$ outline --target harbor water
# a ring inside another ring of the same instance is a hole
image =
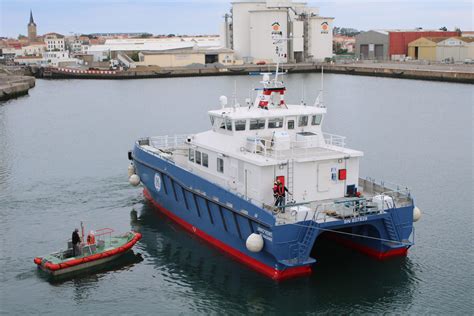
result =
[[[364,151],[365,155],[361,162],[361,175],[409,186],[423,217],[415,225],[415,243],[406,258],[378,261],[330,242],[318,246],[314,251],[317,260],[311,276],[277,283],[257,273],[186,232],[157,211],[143,199],[142,189],[129,186],[127,175],[127,154],[136,139],[145,136],[193,133],[208,129],[209,121],[206,111],[219,108],[219,95],[227,95],[230,103],[237,102],[246,107],[245,99],[252,96],[260,78],[241,76],[108,81],[88,80],[38,80],[27,96],[0,104],[0,313],[11,314],[175,314],[343,314],[357,313],[472,314],[474,310],[473,199],[473,90],[471,85],[422,81],[326,74],[324,78],[324,102],[329,111],[322,126],[325,132],[347,136],[347,146]],[[117,262],[109,269],[52,282],[37,270],[32,258],[64,248],[74,228],[79,226],[81,220],[85,223],[86,231],[109,226],[119,232],[135,230],[144,234],[132,253]],[[312,105],[320,88],[321,74],[294,74],[287,77],[288,101]],[[261,183],[268,186],[270,191],[273,183]]]

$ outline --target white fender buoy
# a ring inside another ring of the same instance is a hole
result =
[[[138,175],[134,174],[132,175],[131,175],[129,179],[129,183],[134,186],[138,186],[140,183],[140,177]]]
[[[134,173],[135,175],[135,168],[131,163],[128,167],[128,176],[131,177]]]
[[[259,234],[253,233],[251,234],[250,234],[246,241],[246,246],[249,251],[254,252],[259,252],[263,249],[264,243],[263,237]]]
[[[415,206],[413,210],[413,221],[416,222],[420,219],[422,215],[421,210],[417,207]]]

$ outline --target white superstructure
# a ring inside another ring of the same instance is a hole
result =
[[[182,155],[172,155],[175,163],[260,205],[274,205],[274,198],[272,190],[273,182],[277,177],[283,180],[288,189],[292,194],[291,198],[299,203],[337,199],[357,192],[359,173],[359,159],[364,153],[345,147],[345,137],[323,133],[321,126],[327,109],[317,101],[314,106],[287,104],[283,98],[286,90],[281,82],[270,78],[269,74],[263,74],[263,87],[253,103],[245,106],[227,106],[227,97],[221,97],[221,109],[209,111],[211,130],[186,137]],[[166,147],[164,143],[173,140],[166,137],[151,138],[150,148]]]

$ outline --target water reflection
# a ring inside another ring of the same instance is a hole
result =
[[[211,300],[215,311],[255,313],[269,312],[290,313],[307,311],[324,312],[339,312],[343,309],[349,313],[363,310],[374,313],[379,305],[385,309],[392,304],[403,302],[407,306],[411,304],[413,293],[417,287],[416,278],[412,268],[413,264],[409,258],[402,258],[381,262],[352,251],[330,242],[323,242],[317,249],[318,262],[314,267],[314,272],[311,277],[291,280],[280,283],[275,282],[234,261],[223,253],[186,232],[155,210],[152,206],[145,204],[136,220],[132,220],[132,228],[144,234],[140,245],[146,254],[145,264],[152,265],[162,276],[166,282],[187,286],[192,289],[190,297],[198,303],[203,303],[202,300]]]

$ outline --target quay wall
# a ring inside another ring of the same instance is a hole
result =
[[[391,64],[340,64],[318,63],[308,63],[306,64],[285,64],[281,65],[281,70],[290,73],[304,73],[321,72],[322,66],[325,73],[336,73],[340,74],[397,78],[465,83],[474,84],[474,66],[470,65],[456,65],[462,67],[443,67],[439,66],[431,67],[428,65],[418,66]],[[199,76],[246,75],[253,72],[257,73],[274,71],[274,65],[243,65],[239,66],[217,67],[207,66],[209,67],[194,68],[180,67],[172,68],[136,69],[125,71],[116,71],[112,74],[90,73],[73,73],[61,71],[53,68],[47,71],[36,72],[36,77],[55,79],[127,79],[150,78],[187,77]]]
[[[29,89],[35,86],[35,78],[30,76],[13,76],[5,74],[0,74],[0,101],[4,101],[13,98],[27,94]]]

